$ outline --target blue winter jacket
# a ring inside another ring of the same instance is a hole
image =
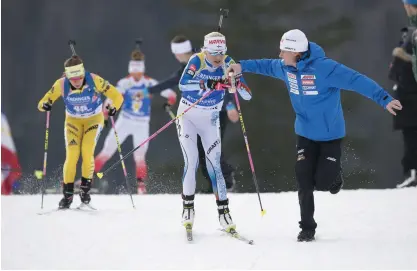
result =
[[[327,141],[344,137],[345,135],[345,122],[342,109],[340,95],[340,89],[352,90],[361,94],[373,100],[384,108],[393,98],[381,87],[375,82],[369,78],[333,60],[326,57],[322,48],[313,42],[309,42],[309,51],[304,53],[296,68],[292,66],[286,66],[282,59],[244,60],[240,62],[243,72],[248,72],[270,76],[285,81],[288,89],[292,105],[296,114],[295,127],[296,134],[316,141]]]

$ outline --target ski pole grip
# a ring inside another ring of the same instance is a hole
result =
[[[231,87],[229,90],[230,93],[235,93],[236,91],[236,81],[234,75],[234,73],[233,72],[229,72],[228,76],[230,77]]]

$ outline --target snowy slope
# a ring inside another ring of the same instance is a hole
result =
[[[214,196],[196,195],[195,244],[187,244],[184,231],[180,223],[182,203],[180,195],[148,195],[135,197],[137,209],[133,210],[128,196],[93,196],[93,204],[100,209],[97,213],[72,211],[56,212],[49,215],[38,215],[41,196],[20,196],[2,197],[1,267],[7,269],[178,269],[351,269],[359,268],[370,269],[417,269],[417,189],[410,188],[401,190],[371,190],[343,191],[335,196],[328,193],[316,193],[317,242],[311,243],[297,243],[299,211],[297,193],[261,194],[267,214],[261,217],[256,194],[230,194],[231,213],[241,233],[255,240],[255,245],[251,246],[223,235],[218,229]],[[45,196],[45,209],[55,208],[60,196]]]

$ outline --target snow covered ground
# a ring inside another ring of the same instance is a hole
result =
[[[417,269],[417,188],[399,190],[369,190],[343,191],[335,196],[328,193],[316,193],[317,241],[312,243],[297,243],[299,213],[297,196],[294,192],[275,194],[262,194],[263,205],[267,211],[265,217],[261,216],[256,194],[230,194],[231,213],[241,234],[254,239],[255,245],[249,245],[224,235],[218,229],[217,213],[214,196],[196,195],[196,221],[194,230],[195,244],[187,244],[184,230],[180,224],[182,202],[179,195],[156,195],[134,196],[137,209],[133,210],[128,196],[93,196],[92,204],[100,210],[96,212],[67,211],[38,216],[41,196],[16,196],[2,197],[1,234],[1,269],[233,269]],[[61,196],[45,196],[45,210],[55,208]],[[80,203],[78,197],[73,205]]]

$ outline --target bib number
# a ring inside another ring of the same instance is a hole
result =
[[[75,106],[73,107],[76,112],[79,113],[83,113],[87,111],[88,111],[88,107],[86,105],[83,105],[79,106]]]

